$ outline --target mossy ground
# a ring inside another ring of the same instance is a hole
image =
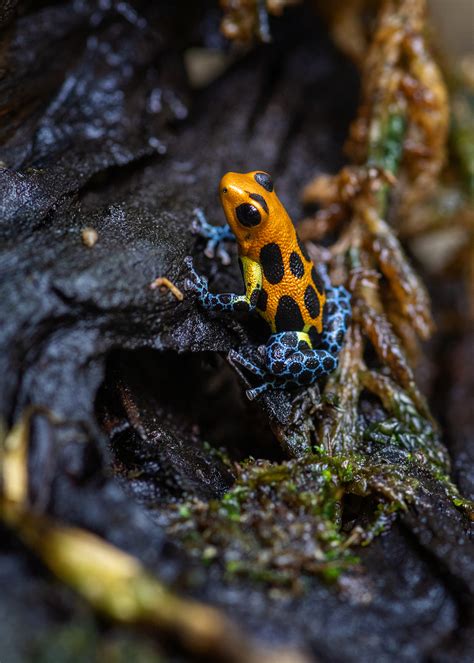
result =
[[[405,394],[396,391],[392,401],[395,414],[360,427],[360,436],[352,451],[330,454],[322,447],[315,447],[298,458],[278,463],[250,458],[242,463],[232,463],[222,451],[218,454],[236,477],[234,485],[221,499],[208,502],[193,499],[170,506],[168,531],[181,540],[190,552],[206,564],[220,564],[229,575],[240,575],[269,584],[300,591],[306,575],[315,573],[332,582],[359,563],[357,547],[366,545],[391,525],[398,511],[416,507],[417,501],[423,498],[424,488],[419,478],[420,472],[427,473],[436,480],[456,505],[472,516],[474,505],[461,497],[449,477],[449,462],[436,427],[418,413],[414,405]]]

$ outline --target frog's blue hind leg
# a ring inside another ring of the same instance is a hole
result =
[[[326,296],[324,327],[321,337],[319,347],[337,356],[342,348],[344,337],[350,323],[351,316],[350,293],[342,286],[333,286],[328,275],[326,266],[323,264],[319,264],[317,270],[323,282],[325,290]]]
[[[333,371],[337,366],[337,357],[326,350],[311,349],[307,334],[295,332],[284,332],[271,336],[268,345],[264,347],[263,357],[265,368],[263,369],[252,361],[233,351],[229,352],[229,358],[262,379],[263,383],[247,391],[247,396],[251,400],[270,388],[283,389],[313,384],[317,379]]]
[[[309,339],[306,334],[294,332],[285,332],[271,336],[266,352],[266,362],[267,372],[276,379],[275,388],[282,388],[309,385],[314,383],[319,378],[333,371],[337,366],[337,357],[325,349],[312,349],[309,344]]]
[[[221,226],[214,226],[209,223],[202,209],[197,208],[193,210],[196,218],[193,224],[193,231],[202,237],[208,240],[204,252],[207,257],[212,259],[216,256],[221,260],[222,264],[226,265],[230,264],[231,259],[228,253],[223,246],[223,241],[235,241],[235,237],[228,224]]]
[[[351,316],[350,293],[342,286],[331,287],[326,287],[326,299],[324,329],[321,336],[320,348],[326,350],[336,357],[338,356],[343,344],[344,338],[350,322]]]

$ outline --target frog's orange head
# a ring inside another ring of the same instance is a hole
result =
[[[243,174],[230,172],[223,176],[220,183],[220,198],[227,220],[241,247],[251,243],[259,236],[266,233],[268,225],[274,217],[275,208],[280,204],[274,192],[272,178],[266,173],[259,170]]]

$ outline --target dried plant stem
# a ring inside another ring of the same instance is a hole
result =
[[[410,361],[417,356],[415,336],[427,340],[433,329],[429,298],[424,285],[409,262],[387,218],[395,215],[392,192],[403,198],[405,206],[418,198],[420,191],[434,186],[444,161],[448,122],[447,94],[440,72],[425,45],[425,0],[386,0],[380,5],[374,32],[362,64],[362,99],[358,115],[351,128],[348,149],[356,165],[346,166],[337,176],[317,178],[304,191],[305,200],[319,203],[323,207],[312,220],[316,239],[321,239],[321,229],[342,227],[340,237],[331,250],[329,260],[335,280],[345,280],[353,294],[353,324],[341,357],[339,374],[328,381],[324,394],[327,399],[334,398],[339,405],[331,418],[326,408],[320,426],[320,439],[328,450],[356,448],[361,436],[357,429],[364,349],[368,342],[375,350],[381,370],[389,371],[395,383],[415,404],[420,416],[431,420],[427,405],[417,387]],[[303,221],[304,239],[311,239],[311,219]]]

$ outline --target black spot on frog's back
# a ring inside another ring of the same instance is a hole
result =
[[[320,306],[319,299],[315,290],[311,285],[308,285],[306,289],[304,294],[304,298],[305,306],[311,318],[315,319],[319,316],[320,310]]]
[[[295,251],[293,251],[290,256],[289,265],[290,263],[290,271],[296,278],[301,279],[304,275],[304,267],[303,262],[299,254]]]
[[[261,288],[259,292],[259,296],[257,302],[257,307],[260,311],[265,312],[267,308],[268,300],[268,294],[265,289]]]
[[[279,245],[276,243],[269,243],[262,247],[260,254],[260,261],[264,275],[268,282],[274,285],[279,283],[283,279],[284,273],[284,267],[282,255]]]
[[[304,326],[304,320],[297,302],[290,295],[284,295],[280,297],[275,317],[275,326],[277,332],[292,331],[301,331]]]
[[[271,192],[273,191],[273,182],[271,177],[267,173],[261,172],[257,172],[254,176],[255,181],[259,183],[266,191]]]
[[[307,261],[310,261],[311,260],[309,256],[306,248],[304,244],[301,240],[297,234],[297,239],[298,245],[303,256]]]

